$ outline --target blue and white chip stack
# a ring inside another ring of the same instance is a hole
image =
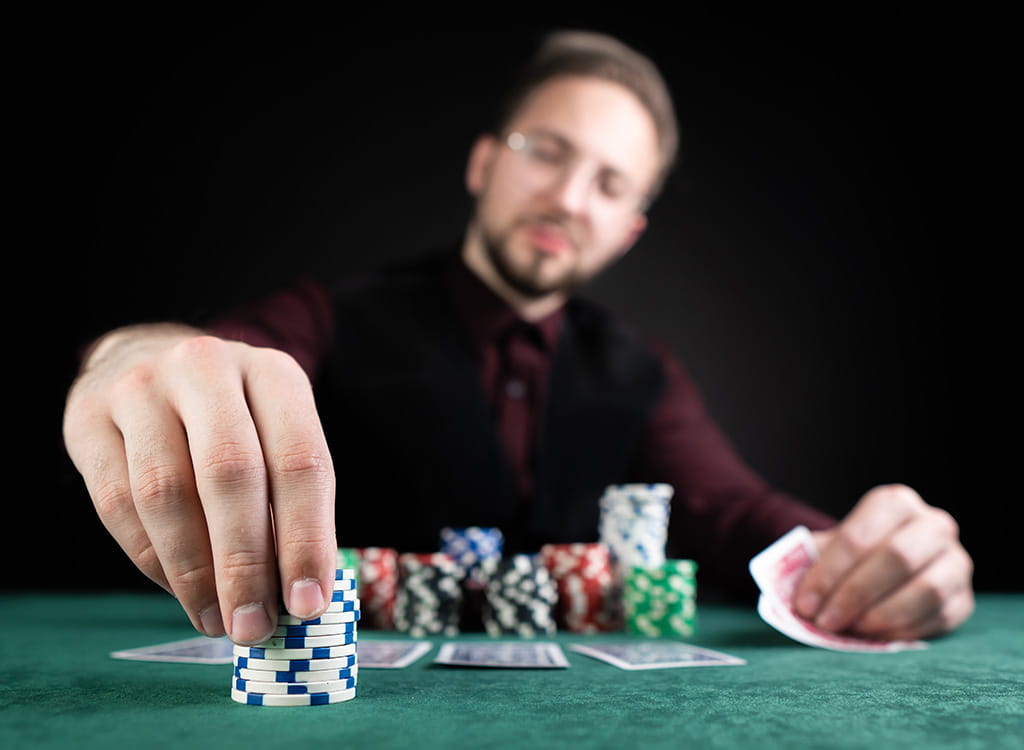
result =
[[[440,551],[451,556],[465,572],[466,582],[473,586],[483,587],[496,569],[502,555],[504,539],[502,532],[496,528],[474,527],[457,528],[445,527],[440,531],[441,543]]]
[[[623,621],[622,590],[624,579],[632,567],[654,568],[664,564],[671,499],[675,491],[670,484],[658,483],[654,484],[624,484],[608,486],[600,499],[599,540],[610,548],[615,576],[614,591],[610,600],[615,603],[615,610],[607,614],[618,627]]]
[[[357,671],[357,622],[360,618],[360,608],[356,583],[356,571],[352,569],[338,569],[331,604],[320,618],[300,620],[287,614],[282,608],[277,627],[270,639],[253,647],[234,645],[234,670],[231,696],[233,700],[250,705],[278,706],[321,705],[348,701],[356,696]]]

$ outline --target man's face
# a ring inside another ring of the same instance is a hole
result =
[[[566,292],[589,279],[630,248],[645,226],[644,197],[659,168],[658,138],[653,119],[634,94],[618,84],[594,78],[567,76],[550,80],[534,92],[513,118],[501,140],[485,136],[475,145],[467,173],[467,185],[477,200],[475,220],[471,228],[479,239],[478,252],[491,273],[528,300]]]

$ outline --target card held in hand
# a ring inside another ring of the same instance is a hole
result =
[[[832,633],[821,630],[812,623],[796,614],[793,603],[796,590],[804,574],[817,558],[817,549],[810,531],[805,526],[797,526],[753,558],[749,564],[750,571],[761,592],[757,611],[764,621],[788,637],[806,645],[838,651],[883,653],[926,648],[927,644],[921,641],[878,641]]]

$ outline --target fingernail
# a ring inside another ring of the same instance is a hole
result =
[[[828,608],[817,618],[816,623],[821,629],[829,631],[838,631],[844,623],[844,618],[841,612],[835,609]]]
[[[244,644],[251,644],[260,642],[269,638],[273,628],[262,602],[254,602],[239,607],[233,611],[231,638],[234,642]]]
[[[223,621],[219,605],[215,603],[200,611],[198,615],[203,632],[206,636],[215,637],[223,635],[225,633]]]
[[[821,604],[821,600],[818,594],[813,591],[804,591],[798,598],[796,604],[798,612],[806,618],[813,618],[816,614]]]
[[[314,579],[306,578],[295,581],[291,586],[289,599],[288,610],[293,616],[306,619],[311,618],[320,613],[324,605],[324,600],[320,583]]]

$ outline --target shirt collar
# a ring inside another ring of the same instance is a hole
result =
[[[538,321],[530,323],[521,320],[508,303],[496,294],[472,271],[467,267],[460,255],[456,255],[445,274],[445,281],[459,315],[465,325],[475,347],[480,348],[494,343],[502,333],[517,322],[533,328],[539,333],[539,339],[548,353],[554,352],[564,312],[562,307]]]

